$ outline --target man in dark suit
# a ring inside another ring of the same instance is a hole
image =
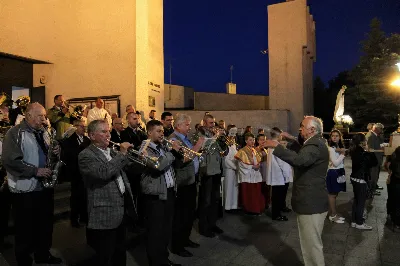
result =
[[[172,113],[168,112],[163,112],[161,116],[161,121],[163,125],[164,129],[164,137],[168,137],[174,132],[174,128],[173,125],[174,119]]]
[[[381,145],[382,145],[384,141],[383,136],[383,132],[384,126],[380,123],[376,123],[372,126],[372,130],[369,131],[366,136],[368,148],[372,153],[373,151],[377,159],[378,163],[376,166],[371,168],[371,185],[370,183],[371,192],[375,195],[380,195],[380,192],[375,190],[377,189],[381,190],[384,188],[377,185],[382,164],[383,163],[384,149]]]
[[[116,143],[122,143],[121,134],[124,129],[124,124],[122,118],[115,118],[112,122],[113,130],[112,128],[111,135],[111,141],[115,142]]]
[[[311,265],[325,265],[324,258],[322,241],[321,236],[328,209],[328,201],[326,185],[326,176],[329,160],[329,154],[325,139],[322,136],[323,128],[322,121],[318,118],[311,116],[306,116],[302,122],[300,128],[301,134],[305,140],[304,144],[298,153],[285,148],[276,141],[270,140],[266,140],[266,145],[275,148],[273,154],[294,167],[294,177],[292,195],[292,207],[297,216],[301,248],[304,260],[306,266]]]
[[[140,122],[137,114],[132,112],[127,114],[127,118],[128,126],[122,133],[121,131],[121,141],[123,142],[127,142],[131,143],[136,150],[138,150],[143,140],[147,139],[147,137],[146,133],[139,128]]]
[[[110,131],[108,123],[103,120],[93,120],[88,127],[88,134],[92,144],[79,154],[79,166],[87,192],[88,202],[88,222],[86,234],[88,245],[92,247],[95,251],[96,260],[95,265],[110,266],[126,266],[125,233],[124,216],[129,213],[129,206],[133,206],[132,195],[129,182],[123,169],[130,163],[126,155],[128,150],[132,145],[128,143],[121,143],[119,153],[109,148]]]
[[[87,223],[86,198],[86,194],[83,182],[82,177],[79,171],[78,158],[78,154],[85,148],[90,145],[90,139],[84,135],[86,130],[85,122],[81,120],[75,120],[73,124],[76,130],[68,139],[64,140],[63,145],[62,159],[66,166],[66,174],[71,181],[71,189],[70,206],[71,210],[70,215],[71,226],[78,228],[80,227],[80,222]]]

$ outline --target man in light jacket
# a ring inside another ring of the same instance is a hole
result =
[[[58,146],[53,146],[53,151],[49,151],[50,139],[48,132],[44,130],[43,125],[46,121],[46,111],[43,106],[38,103],[28,104],[25,114],[25,119],[18,125],[10,129],[7,133],[4,140],[2,155],[3,164],[7,172],[9,189],[12,195],[12,207],[14,211],[15,241],[15,255],[18,266],[28,266],[32,265],[31,253],[34,253],[34,259],[37,264],[41,263],[50,264],[59,264],[63,261],[50,254],[50,249],[52,245],[54,201],[54,188],[44,188],[41,181],[45,178],[51,178],[52,170],[47,167],[47,157],[59,154],[59,150]]]
[[[294,178],[292,196],[292,206],[295,213],[296,211],[302,253],[304,260],[306,266],[321,266],[325,265],[321,235],[328,209],[328,201],[326,185],[326,176],[329,160],[329,154],[325,139],[322,137],[323,127],[322,121],[319,118],[311,116],[306,116],[302,122],[300,128],[301,134],[305,140],[304,144],[298,153],[284,148],[283,146],[272,140],[266,140],[266,146],[275,147],[273,154],[294,167]]]

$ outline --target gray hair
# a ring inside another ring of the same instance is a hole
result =
[[[90,134],[94,133],[99,130],[98,129],[100,124],[109,124],[104,120],[95,120],[91,122],[90,122],[87,129],[88,130],[88,134]]]
[[[384,125],[380,123],[376,123],[373,125],[373,129],[374,128],[384,129]]]
[[[181,113],[179,113],[175,115],[175,119],[174,124],[175,127],[187,121],[191,122],[191,117],[189,115]]]
[[[317,134],[322,134],[323,130],[323,123],[321,119],[317,117],[313,116],[305,116],[304,118],[310,119],[310,126],[314,127]]]

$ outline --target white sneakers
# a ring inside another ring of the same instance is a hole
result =
[[[332,222],[340,224],[346,223],[345,222],[344,223],[345,219],[344,217],[341,217],[336,214],[333,216],[328,216],[329,220]]]
[[[357,223],[352,222],[351,225],[351,227],[361,230],[372,230],[372,226],[370,226],[364,223],[361,225],[355,224]]]

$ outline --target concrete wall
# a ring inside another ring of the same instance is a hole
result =
[[[195,110],[202,110],[207,111],[216,110],[220,111],[225,110],[264,110],[269,109],[269,97],[260,95],[243,95],[235,94],[213,93],[199,92],[195,92],[194,103]]]
[[[211,111],[211,114],[215,117],[216,121],[223,120],[227,123],[225,125],[234,124],[239,128],[244,128],[247,126],[253,126],[253,133],[257,133],[257,128],[271,128],[275,126],[280,128],[285,131],[287,131],[289,126],[289,119],[288,121],[289,112],[286,110],[242,110],[240,111]],[[192,119],[191,127],[193,132],[196,123],[200,123],[204,116],[204,111],[173,110],[170,111],[175,115],[177,113],[184,113],[190,115]]]
[[[315,59],[315,23],[312,16],[309,13],[306,0],[295,0],[268,6],[268,32],[269,74],[269,87],[270,104],[269,108],[274,109],[286,109],[290,110],[290,130],[295,133],[304,115],[313,113],[312,83],[313,63]]]
[[[3,0],[0,7],[0,52],[27,58],[49,62],[53,65],[34,65],[33,82],[34,86],[40,83],[40,76],[46,76],[46,102],[48,107],[53,104],[52,100],[55,94],[64,94],[66,98],[108,95],[121,95],[121,106],[123,107],[130,103],[147,114],[150,109],[156,109],[160,114],[163,110],[163,82],[164,78],[163,63],[163,0],[121,0],[116,3],[110,0],[61,1],[45,0],[38,1],[24,0],[17,1],[11,0]],[[148,95],[156,97],[156,107],[148,107]]]
[[[177,85],[164,84],[164,107],[169,109],[173,108],[177,109],[190,108],[194,109],[194,90],[193,88]]]

